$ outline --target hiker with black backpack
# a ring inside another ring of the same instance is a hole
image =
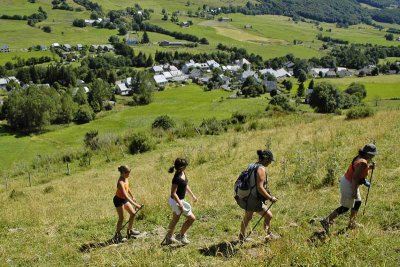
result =
[[[168,231],[164,239],[161,243],[161,245],[165,245],[180,244],[186,245],[190,243],[187,237],[186,233],[196,219],[194,215],[190,204],[184,200],[187,191],[192,197],[195,203],[197,201],[197,197],[193,193],[190,188],[188,184],[188,179],[185,170],[188,164],[187,160],[183,158],[177,158],[175,161],[173,166],[169,169],[169,173],[175,172],[172,182],[169,200],[168,201],[170,207],[172,211],[172,219],[168,227]],[[181,228],[179,233],[173,236],[175,228],[182,214],[186,217],[186,221],[183,224]]]
[[[273,153],[269,150],[257,150],[258,162],[249,165],[247,170],[242,173],[235,184],[235,198],[238,204],[245,212],[241,224],[239,239],[240,242],[248,241],[248,236],[246,236],[246,229],[255,211],[264,218],[264,229],[266,234],[265,239],[266,241],[280,238],[280,236],[271,232],[271,227],[272,213],[267,207],[264,202],[268,200],[272,203],[276,203],[277,198],[271,195],[268,189],[268,182],[266,169],[274,160]]]
[[[132,229],[133,221],[137,211],[138,211],[144,206],[137,203],[129,187],[129,177],[131,170],[127,165],[118,166],[118,170],[120,174],[117,184],[117,190],[113,199],[113,202],[118,214],[118,219],[115,236],[113,238],[113,243],[118,243],[123,242],[123,238],[121,234],[122,226],[124,218],[124,209],[128,212],[130,216],[128,222],[127,234],[126,238],[128,239],[140,234],[140,232],[136,230]]]
[[[358,154],[352,161],[345,174],[340,179],[341,206],[336,209],[327,217],[321,220],[320,222],[326,233],[329,233],[329,227],[333,224],[336,217],[347,212],[351,208],[350,220],[349,218],[348,229],[352,229],[363,226],[355,222],[356,215],[362,203],[359,187],[360,185],[364,185],[369,189],[371,185],[370,182],[366,179],[370,170],[375,168],[375,164],[373,162],[369,165],[373,158],[378,152],[376,146],[373,144],[367,144],[361,149],[360,149]]]

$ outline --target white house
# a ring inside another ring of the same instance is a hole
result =
[[[218,63],[214,60],[210,60],[206,62],[208,65],[210,69],[219,68],[220,68],[220,64]]]
[[[321,77],[322,74],[322,77],[325,77],[326,75],[330,70],[329,68],[312,68],[311,70],[311,74],[314,78],[319,77]]]
[[[272,75],[276,78],[278,79],[280,78],[291,77],[292,75],[284,69],[282,68],[278,70],[275,70],[270,68],[268,69],[263,69],[258,72],[263,75],[268,74],[268,73]]]
[[[250,67],[251,64],[247,59],[243,58],[239,60],[237,60],[235,62],[235,64],[241,67],[242,69],[244,65],[248,65]]]
[[[121,83],[116,83],[116,91],[120,93],[120,95],[128,95],[131,90],[131,89],[128,88],[124,82],[119,82]]]
[[[55,48],[59,48],[62,46],[58,43],[54,43],[50,46],[52,47]]]
[[[4,45],[0,47],[0,52],[10,52],[9,47],[8,45]]]
[[[167,80],[164,75],[154,75],[154,77],[153,77],[156,84],[159,85],[163,85],[167,84],[168,81]]]
[[[159,74],[163,72],[163,70],[164,70],[162,65],[157,65],[159,66],[154,66],[152,67],[152,71],[157,74]]]
[[[164,72],[161,74],[165,76],[164,77],[168,80],[171,80],[173,77],[171,73],[169,72]]]
[[[8,84],[8,82],[6,78],[0,78],[0,88],[5,89],[7,84]]]

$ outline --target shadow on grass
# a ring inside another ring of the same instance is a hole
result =
[[[24,130],[18,131],[12,129],[12,128],[5,124],[0,124],[0,137],[3,136],[14,136],[17,138],[25,137],[34,135],[38,135],[43,134],[50,131],[49,129],[45,129],[34,131],[27,131],[29,130],[23,131]]]
[[[113,242],[113,239],[109,239],[109,240],[102,242],[96,242],[86,243],[80,246],[79,251],[83,253],[87,253],[94,249],[105,247],[112,245],[119,245]]]
[[[253,242],[255,243],[250,242],[242,243],[237,240],[236,240],[229,242],[230,241],[225,241],[214,245],[199,249],[200,253],[205,256],[220,257],[222,257],[229,258],[234,256],[242,249],[256,248],[265,245],[265,242]]]
[[[324,230],[321,229],[313,232],[313,233],[307,240],[308,244],[316,246],[324,244],[327,240],[329,238],[332,236],[348,235],[347,234],[348,229],[349,228],[345,227],[331,234],[327,234]]]
[[[202,248],[199,250],[202,255],[207,256],[219,257],[223,257],[227,258],[232,257],[237,253],[238,249],[238,247],[240,244],[238,240],[235,240],[235,241],[228,242],[230,241],[225,241],[208,247]]]

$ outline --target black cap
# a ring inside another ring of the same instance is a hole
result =
[[[368,144],[364,146],[360,151],[360,152],[371,155],[375,155],[374,156],[378,154],[378,152],[376,146],[373,144]]]

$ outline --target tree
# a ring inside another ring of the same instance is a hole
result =
[[[350,84],[345,91],[347,93],[351,95],[356,95],[359,99],[363,99],[367,96],[367,92],[365,88],[365,86],[366,85],[354,82]]]
[[[108,83],[107,83],[101,79],[96,79],[90,85],[91,90],[89,91],[89,95],[88,97],[89,103],[93,110],[93,111],[98,112],[102,110],[104,105],[103,102],[110,99],[112,93],[109,87]]]
[[[89,105],[83,105],[81,106],[80,106],[75,116],[75,119],[76,123],[81,124],[87,123],[94,119],[95,115],[92,109]]]
[[[73,26],[78,27],[82,27],[80,28],[86,27],[86,24],[84,19],[75,19],[73,22]]]
[[[73,101],[77,103],[79,106],[88,104],[88,98],[86,92],[83,88],[79,88],[76,92],[73,98]]]
[[[322,113],[333,113],[336,109],[340,108],[340,92],[332,84],[325,82],[316,85],[313,91],[309,97],[309,103],[311,107],[315,108],[317,112]]]
[[[269,103],[270,105],[277,106],[281,107],[283,110],[288,111],[294,111],[294,108],[290,105],[290,101],[289,100],[286,96],[282,95],[277,95],[273,97],[272,98]]]
[[[388,41],[393,41],[394,39],[394,35],[391,33],[385,35],[385,39]]]
[[[163,16],[162,20],[167,21],[168,21],[168,14],[165,13]]]
[[[47,33],[51,33],[52,31],[51,27],[49,26],[43,26],[42,30]]]
[[[312,79],[309,84],[308,87],[308,89],[314,89],[314,80]]]
[[[78,104],[74,102],[72,96],[65,92],[61,94],[60,108],[58,112],[56,122],[59,123],[68,123],[72,122],[75,117],[76,113],[78,109]]]
[[[40,88],[35,85],[32,85],[25,89],[14,89],[9,95],[7,102],[7,119],[8,123],[12,129],[30,132],[42,130],[44,126],[49,125],[54,118],[57,111],[57,100],[60,101],[57,92],[51,88]]]
[[[176,124],[175,123],[172,118],[167,115],[163,115],[156,118],[154,122],[152,124],[152,128],[161,128],[165,130],[167,130],[175,127]]]
[[[298,78],[298,82],[300,83],[304,83],[307,79],[307,74],[302,68],[299,72]]]
[[[379,70],[376,66],[371,72],[371,75],[374,76],[378,76],[379,74]]]
[[[126,35],[128,32],[127,28],[125,26],[121,26],[118,31],[119,33],[119,35]]]
[[[109,37],[108,41],[112,44],[118,43],[119,42],[119,38],[117,36],[113,35]]]
[[[146,31],[144,31],[142,38],[141,43],[146,44],[150,42],[148,35]]]
[[[290,91],[293,87],[293,83],[289,80],[285,80],[283,81],[283,85],[284,85],[286,90]]]
[[[304,97],[305,95],[305,90],[304,83],[300,83],[297,91],[297,96],[300,97]]]

